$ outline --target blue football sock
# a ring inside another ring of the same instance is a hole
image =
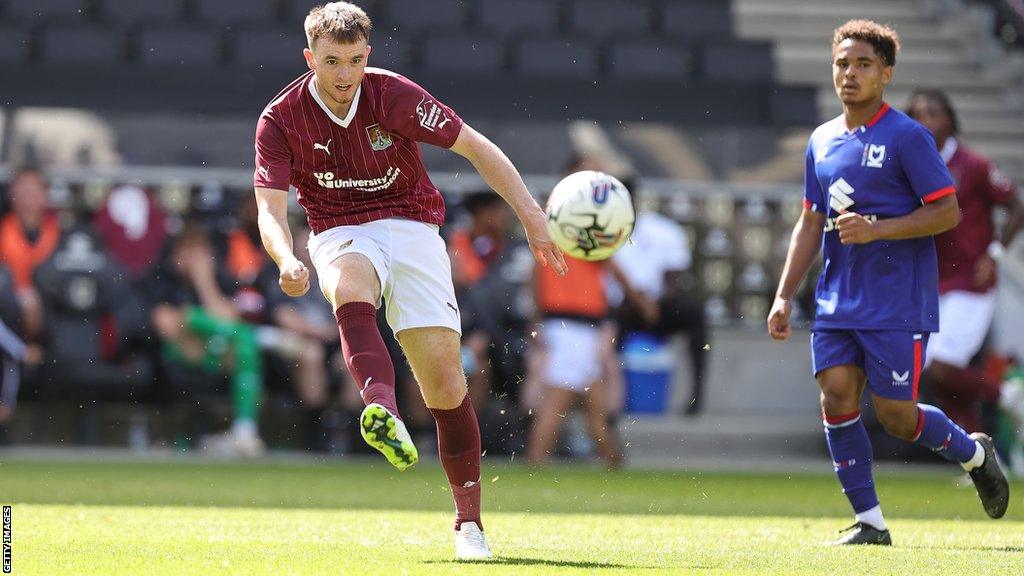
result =
[[[950,420],[939,408],[924,404],[918,404],[919,414],[918,428],[912,442],[928,447],[948,460],[960,463],[966,462],[974,456],[976,451],[976,442],[961,428]]]
[[[880,505],[874,486],[872,472],[873,450],[859,412],[848,415],[833,417],[826,417],[825,425],[827,442],[832,456],[834,467],[844,492],[856,513],[862,513]]]

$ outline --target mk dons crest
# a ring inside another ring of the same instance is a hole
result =
[[[386,149],[392,145],[393,143],[391,135],[382,129],[379,124],[374,124],[367,127],[366,130],[369,142],[373,151],[381,151]]]

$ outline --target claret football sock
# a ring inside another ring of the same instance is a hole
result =
[[[938,408],[925,404],[918,404],[919,418],[916,432],[911,441],[929,448],[948,460],[960,463],[972,462],[978,453],[978,443],[968,436],[966,432],[954,423]]]
[[[482,530],[483,526],[480,520],[481,479],[481,442],[478,420],[468,393],[459,406],[450,410],[429,408],[437,423],[438,442],[440,459],[450,484],[457,513],[455,528],[457,531],[463,522],[474,522]]]
[[[335,313],[341,337],[341,348],[347,366],[353,378],[359,387],[364,404],[378,403],[400,419],[395,394],[395,372],[391,358],[377,325],[375,305],[364,302],[350,302],[339,307]]]
[[[826,439],[832,456],[834,468],[841,484],[844,492],[858,516],[878,507],[878,514],[876,521],[862,520],[881,530],[885,530],[884,519],[880,526],[875,524],[881,517],[878,499],[873,481],[872,470],[873,453],[871,444],[859,412],[836,416],[825,416]]]

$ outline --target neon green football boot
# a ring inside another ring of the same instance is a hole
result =
[[[365,441],[372,447],[381,452],[390,463],[400,470],[404,470],[414,465],[418,460],[418,452],[403,422],[381,404],[371,403],[365,407],[360,416],[360,431]]]

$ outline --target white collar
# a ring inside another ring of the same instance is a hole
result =
[[[945,163],[948,164],[958,149],[958,144],[956,138],[952,136],[949,136],[940,151],[940,155]]]
[[[344,128],[347,128],[355,116],[361,92],[361,84],[358,86],[345,119],[338,118],[324,103],[321,99],[315,87],[315,74],[310,76],[309,86],[309,90],[313,98],[332,121]]]

